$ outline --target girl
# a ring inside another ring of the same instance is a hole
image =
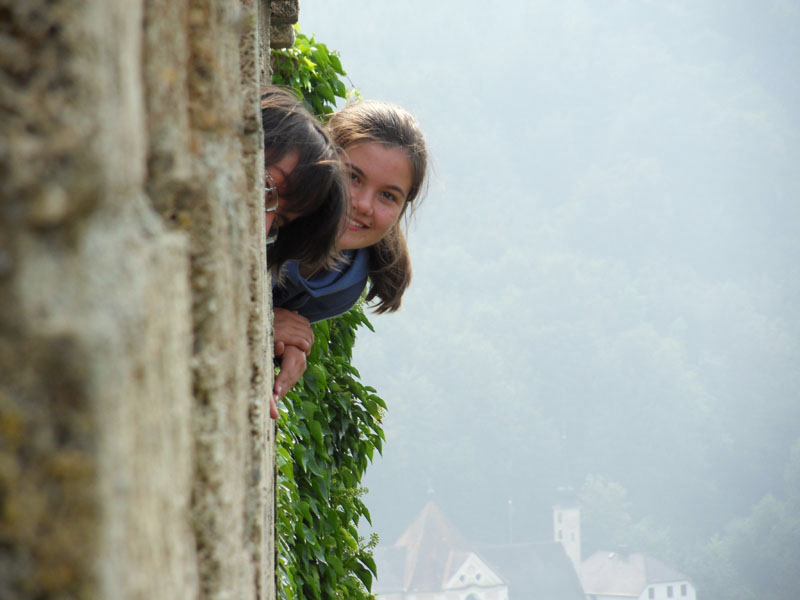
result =
[[[425,183],[428,158],[424,137],[415,119],[402,108],[385,102],[365,101],[347,107],[334,115],[329,122],[329,129],[335,142],[341,149],[340,157],[349,175],[350,211],[336,245],[341,257],[335,269],[321,269],[298,260],[287,262],[273,291],[275,354],[281,357],[281,370],[275,382],[273,401],[277,402],[296,382],[305,370],[305,357],[314,340],[309,324],[341,314],[353,306],[367,287],[366,301],[376,301],[374,308],[377,313],[397,311],[411,278],[410,257],[399,222],[401,217],[410,216],[415,209]]]
[[[265,153],[265,222],[270,246],[267,255],[268,265],[274,273],[290,258],[318,268],[332,265],[335,245],[347,207],[346,186],[342,167],[330,135],[313,115],[307,111],[291,93],[275,87],[268,87],[261,91],[261,112]]]

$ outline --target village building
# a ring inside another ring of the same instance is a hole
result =
[[[673,568],[646,554],[617,551],[598,551],[581,562],[580,509],[572,494],[560,493],[560,498],[553,508],[553,541],[490,545],[475,545],[453,526],[435,503],[430,500],[412,523],[392,546],[379,546],[374,553],[378,574],[372,592],[381,600],[697,600],[695,587],[687,577]]]
[[[444,516],[438,507],[432,502],[428,502],[415,520],[399,538],[393,546],[376,548],[374,555],[378,569],[378,578],[372,589],[379,600],[497,600],[509,600],[507,584],[494,569],[487,564],[467,540]]]
[[[479,546],[472,544],[447,520],[435,503],[429,501],[415,520],[392,546],[378,547],[374,554],[378,569],[378,578],[373,587],[373,591],[379,600],[517,600],[523,598],[547,600],[585,600],[578,577],[562,545],[557,542]]]
[[[658,560],[645,554],[613,551],[597,551],[581,563],[580,578],[588,600],[622,600],[626,599],[647,600],[696,600],[696,590],[686,576]]]

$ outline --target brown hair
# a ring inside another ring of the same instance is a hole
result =
[[[402,149],[408,157],[412,173],[412,180],[409,193],[401,210],[401,214],[408,218],[416,208],[425,189],[428,157],[424,136],[418,123],[410,113],[396,105],[378,101],[363,101],[351,105],[338,112],[330,119],[328,127],[336,144],[344,150],[359,143],[374,142]],[[402,297],[410,282],[412,274],[410,256],[404,235],[399,223],[395,224],[384,237],[370,248],[370,284],[366,297],[368,301],[379,298],[374,308],[376,313],[393,312],[400,308]]]
[[[277,239],[268,249],[268,265],[277,269],[287,260],[293,259],[315,267],[328,267],[336,255],[334,249],[347,209],[347,192],[342,165],[330,135],[316,118],[288,91],[272,86],[262,89],[261,101],[262,125],[264,134],[265,168],[277,163],[290,152],[295,151],[300,155],[297,166],[287,174],[285,188],[280,194],[292,211],[302,215],[280,228]]]

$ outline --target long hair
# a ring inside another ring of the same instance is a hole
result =
[[[372,308],[377,313],[394,312],[400,308],[403,294],[410,284],[412,276],[412,270],[410,256],[403,231],[399,224],[395,223],[386,236],[370,248],[370,285],[366,295],[366,301],[370,302],[377,297],[378,301]]]
[[[331,265],[336,255],[334,248],[347,210],[347,191],[343,170],[336,147],[329,134],[315,117],[288,91],[272,86],[262,89],[261,102],[262,127],[264,132],[265,168],[277,163],[291,152],[298,152],[298,165],[287,175],[285,185],[279,194],[291,212],[301,215],[280,228],[277,239],[268,250],[268,266],[277,270],[286,260],[293,259],[314,267],[326,267]]]
[[[409,160],[412,174],[411,186],[401,211],[401,216],[409,219],[424,194],[428,161],[428,155],[424,136],[419,125],[412,115],[402,108],[393,104],[377,101],[363,101],[351,105],[338,112],[330,119],[328,127],[336,144],[345,151],[356,144],[368,142],[375,142],[391,147],[397,147],[404,151]],[[369,302],[377,297],[377,302],[373,307],[376,313],[392,312],[400,309],[402,297],[411,280],[412,273],[410,256],[404,234],[398,222],[388,232],[377,244],[370,247],[370,283],[366,297]]]

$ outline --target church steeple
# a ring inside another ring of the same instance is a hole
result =
[[[554,505],[553,510],[554,540],[560,542],[564,548],[565,552],[575,567],[576,571],[579,569],[581,561],[580,511],[580,507],[573,488],[558,488],[557,493],[557,499]]]

